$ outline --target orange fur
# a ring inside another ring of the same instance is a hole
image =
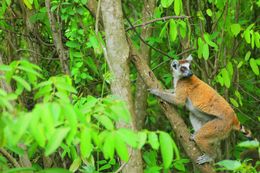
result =
[[[240,130],[240,124],[234,111],[226,100],[221,96],[212,88],[204,82],[202,81],[194,75],[192,77],[188,78],[181,79],[178,81],[176,89],[175,88],[176,97],[181,105],[185,105],[186,99],[189,98],[194,106],[195,107],[205,113],[209,115],[212,115],[217,117],[227,124],[230,129]]]

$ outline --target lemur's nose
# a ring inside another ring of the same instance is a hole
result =
[[[183,66],[180,68],[181,72],[185,72],[187,69],[187,67]]]

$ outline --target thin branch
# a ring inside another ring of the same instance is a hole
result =
[[[64,73],[69,75],[70,73],[69,67],[67,63],[68,59],[65,52],[62,41],[61,34],[61,29],[57,27],[61,27],[56,25],[59,24],[56,21],[55,17],[54,17],[52,12],[51,11],[51,7],[50,0],[45,0],[45,6],[46,8],[49,21],[52,33],[54,44],[56,48],[58,55],[60,59],[60,63],[62,68],[62,70]]]
[[[160,53],[161,54],[170,58],[173,58],[170,56],[166,53],[159,49],[154,47],[146,42],[140,35],[137,31],[135,27],[133,26],[131,22],[127,16],[123,7],[122,5],[122,8],[123,14],[127,21],[131,27],[132,29],[133,27],[133,30],[141,41],[152,49]]]
[[[238,111],[249,119],[251,120],[251,122],[255,123],[253,124],[260,125],[256,122],[258,121],[256,121],[245,113],[238,108],[236,107],[234,107],[234,109],[238,110]]]
[[[163,17],[150,20],[141,24],[134,25],[126,29],[126,32],[135,28],[139,27],[143,27],[150,24],[154,23],[158,21],[165,21],[171,19],[181,19],[190,18],[190,16],[167,16]]]
[[[124,167],[126,166],[128,162],[124,162],[114,173],[118,173],[123,170]],[[130,154],[128,161],[131,159],[132,155],[133,149],[131,149]]]
[[[240,89],[242,91],[253,98],[254,99],[259,102],[260,102],[260,99],[259,99],[250,93],[243,89],[243,86],[242,88],[239,84],[238,86]]]
[[[160,63],[156,66],[153,68],[152,67],[152,71],[156,70],[158,68],[169,61],[173,59],[169,59]],[[186,53],[196,50],[195,48],[191,48],[191,49],[186,50],[176,55],[176,56],[180,56]]]
[[[16,167],[21,167],[19,163],[17,162],[15,158],[10,155],[4,148],[0,148],[0,153],[9,160],[10,164],[11,162],[13,166]]]

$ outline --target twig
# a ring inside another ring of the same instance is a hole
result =
[[[15,158],[10,155],[4,148],[0,148],[0,153],[9,160],[9,162],[13,164],[14,167],[21,167],[19,163],[17,162]]]
[[[141,24],[134,25],[126,29],[126,32],[132,29],[139,27],[143,27],[147,25],[151,24],[158,21],[163,21],[171,19],[181,19],[190,18],[190,16],[167,16],[163,17],[150,20]]]
[[[191,49],[186,50],[176,55],[176,56],[180,56],[188,52],[190,52],[196,50],[195,48],[191,48]],[[156,70],[157,68],[169,61],[173,59],[169,59],[167,60],[162,62],[153,68],[152,67],[152,71]],[[198,65],[198,67],[199,67],[199,66]]]
[[[238,108],[237,107],[233,107],[237,110],[238,110],[238,111],[249,119],[252,121],[250,122],[252,122],[257,125],[258,125],[257,121],[256,121],[245,113]]]
[[[124,16],[131,27],[131,29],[132,27],[134,31],[138,37],[141,41],[152,49],[160,53],[161,54],[170,58],[173,58],[170,56],[166,53],[159,49],[154,47],[146,42],[140,35],[132,24],[131,22],[127,16],[123,7],[122,5],[122,11]]]
[[[260,102],[260,98],[259,100],[258,98],[254,96],[250,93],[243,89],[243,86],[242,88],[239,84],[238,86],[240,89],[242,91],[256,100],[256,101]]]
[[[126,166],[128,162],[124,162],[114,173],[120,173],[118,172],[122,171],[122,169]],[[133,149],[131,149],[130,155],[128,160],[130,160],[132,156]]]
[[[59,57],[62,70],[64,73],[69,75],[70,73],[69,67],[67,63],[68,59],[68,58],[64,49],[62,39],[61,30],[62,29],[58,28],[56,20],[51,10],[51,5],[50,0],[45,0],[45,6],[47,11],[47,15],[49,20],[51,30],[54,43],[55,46],[57,51],[58,57]]]

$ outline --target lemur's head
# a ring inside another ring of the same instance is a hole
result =
[[[191,69],[191,65],[192,57],[190,54],[186,59],[180,60],[173,60],[171,64],[171,66],[174,76],[180,78],[178,79],[183,78],[188,78],[192,76],[193,74]]]

